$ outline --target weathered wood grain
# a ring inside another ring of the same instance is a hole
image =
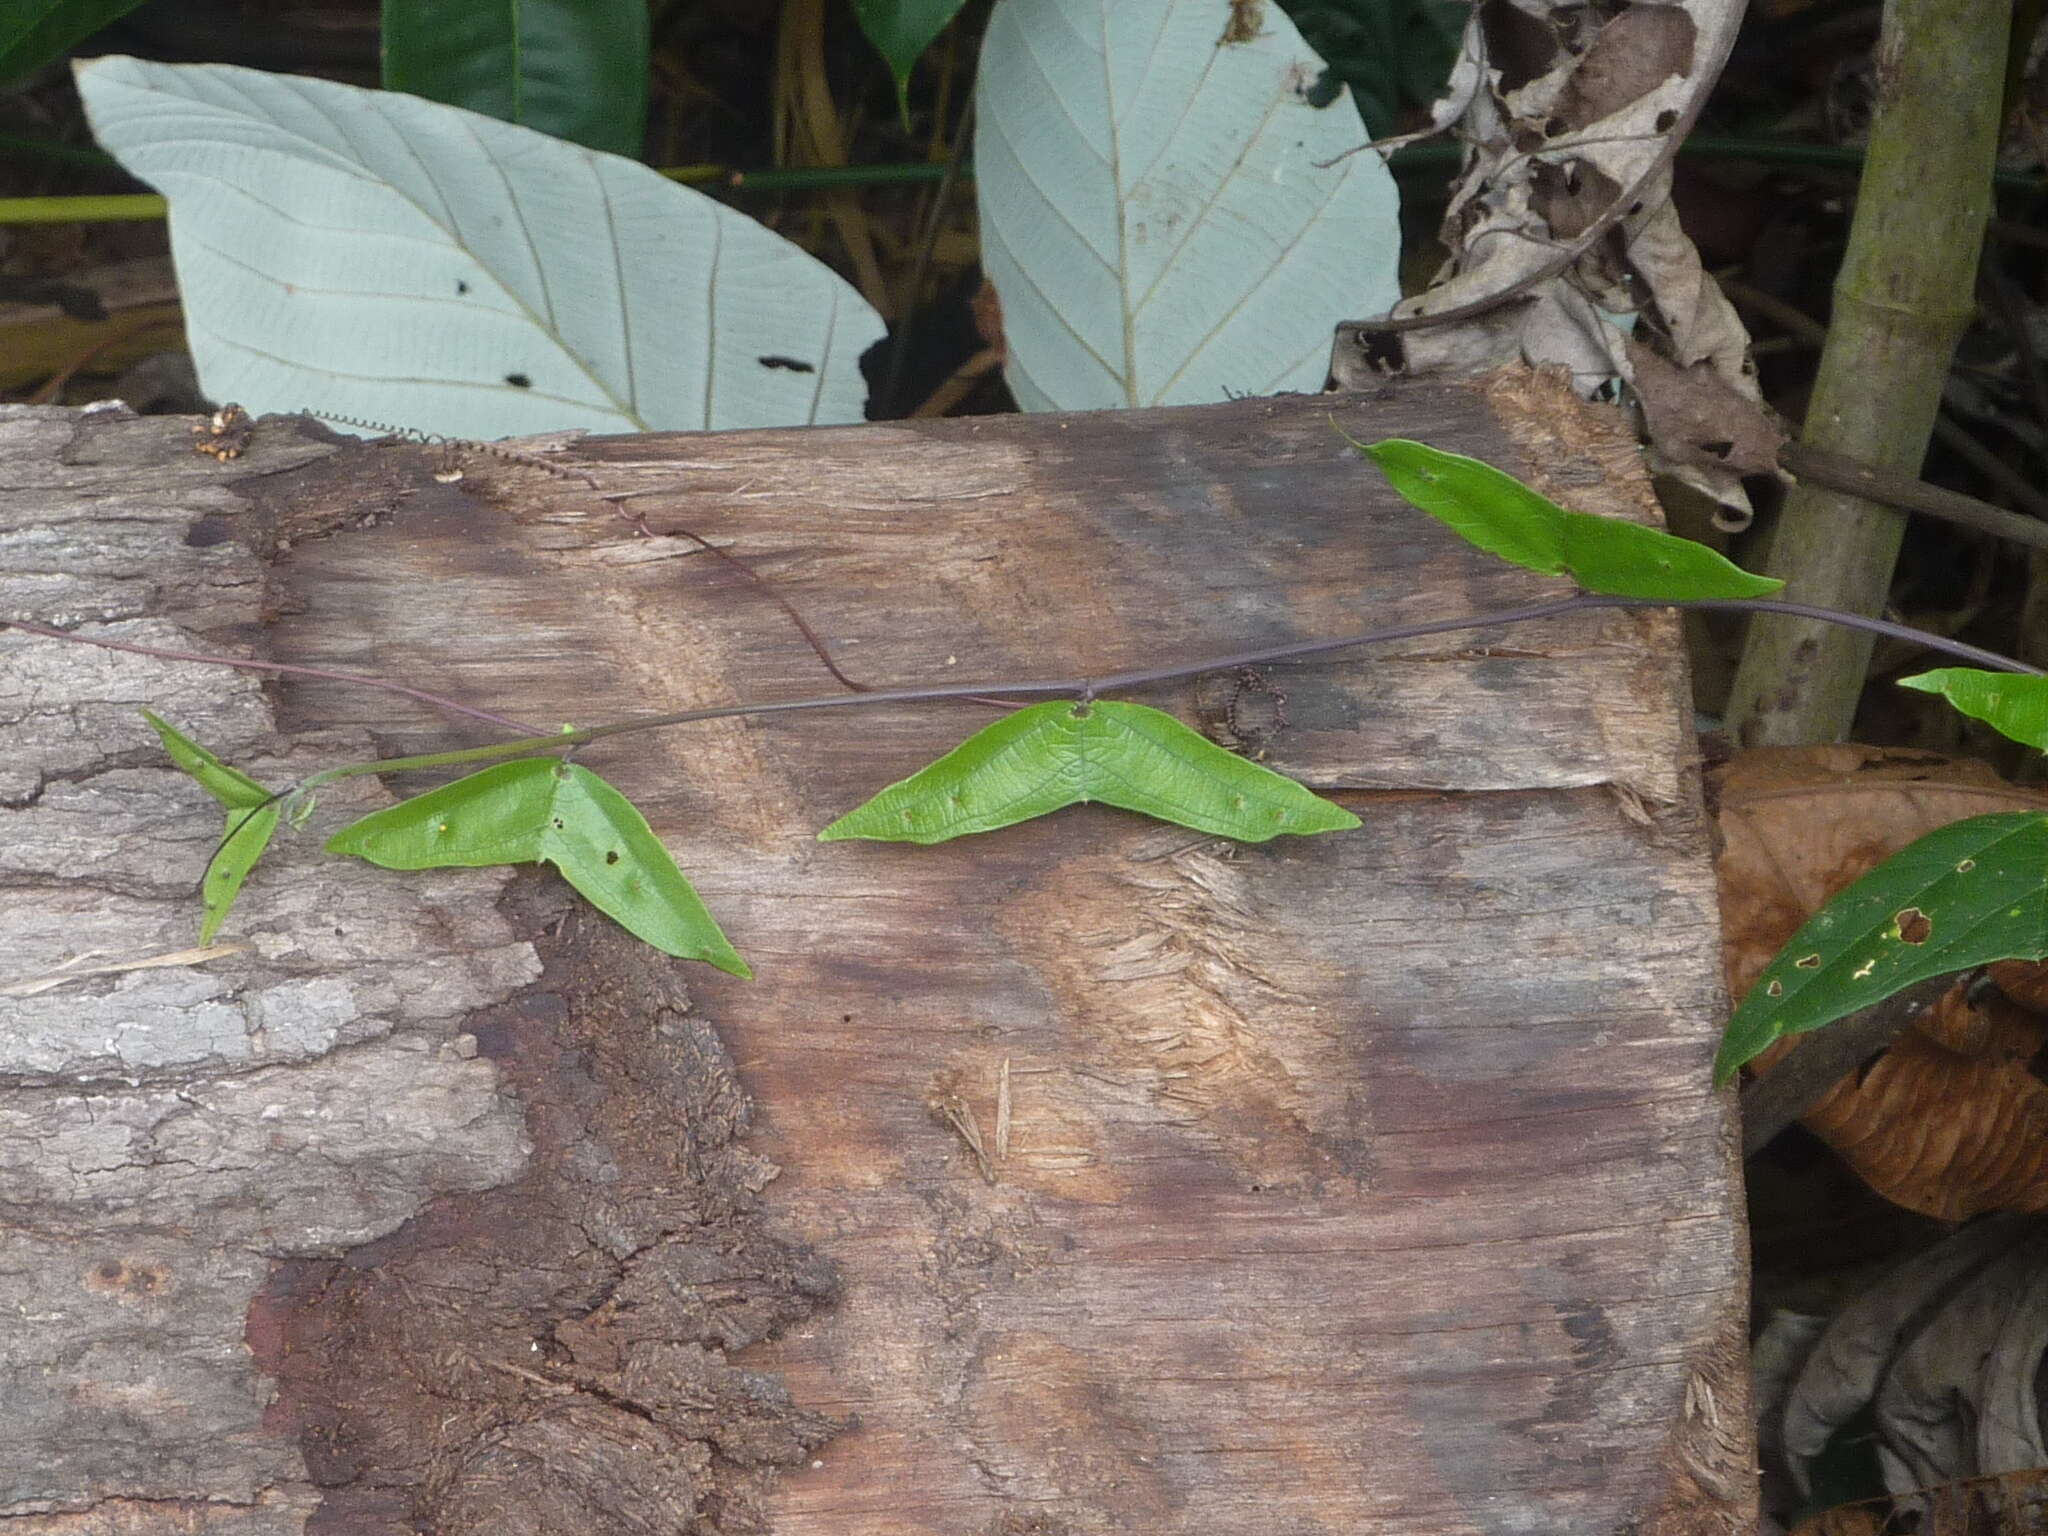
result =
[[[933,850],[813,842],[815,828],[989,717],[971,703],[727,720],[604,745],[584,759],[638,798],[760,976],[753,984],[651,958],[534,876],[463,912],[537,938],[540,983],[453,1023],[524,1111],[528,1156],[493,1189],[445,1195],[369,1245],[287,1240],[247,1316],[249,1343],[278,1396],[235,1466],[316,1530],[763,1529],[795,1533],[1730,1531],[1749,1509],[1740,1250],[1729,1139],[1705,1072],[1723,1000],[1674,631],[1663,619],[1612,616],[1444,639],[1141,694],[1344,796],[1364,832],[1243,849],[1096,808]],[[711,539],[793,601],[853,676],[877,684],[1099,671],[1535,600],[1555,586],[1490,564],[1396,501],[1330,431],[1414,435],[1543,475],[1589,510],[1646,507],[1626,441],[1559,395],[1510,380],[1488,396],[1444,387],[1133,414],[579,442],[551,457],[597,484],[472,456],[444,483],[436,450],[351,444],[242,485],[237,540],[292,542],[268,575],[267,655],[396,675],[539,724],[833,690],[816,657],[771,595],[682,534]],[[337,751],[310,732],[368,733],[389,752],[482,739],[390,695],[295,680],[274,695],[292,751]],[[448,921],[397,906],[420,880],[357,867],[314,889],[346,930],[366,905],[428,930]],[[273,933],[284,892],[259,880],[229,936]],[[73,1507],[123,1495],[107,1473]]]

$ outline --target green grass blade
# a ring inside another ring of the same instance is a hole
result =
[[[1765,969],[1729,1021],[1714,1066],[1719,1083],[1779,1038],[1811,1030],[1882,1000],[1916,981],[2006,958],[2039,959],[2048,956],[2048,812],[2026,811],[1979,816],[1938,829],[1893,855],[1839,894],[1806,923]]]
[[[1652,527],[1567,510],[1491,465],[1409,440],[1389,439],[1369,445],[1346,439],[1375,461],[1402,498],[1445,523],[1467,541],[1527,570],[1570,576],[1584,591],[1605,595],[1676,601],[1762,597],[1781,589],[1783,582],[1745,572],[1708,547]]]
[[[1897,680],[1900,686],[1944,697],[1958,712],[1986,722],[2006,737],[2037,749],[2048,748],[2048,678],[1959,667],[1938,669]]]
[[[1358,818],[1288,778],[1222,749],[1163,712],[1135,704],[1098,702],[1090,706],[1061,701],[1028,707],[984,729],[919,773],[890,786],[819,833],[820,840],[864,839],[928,844],[1005,827],[1078,803],[1101,802],[1239,841],[1260,842],[1282,833],[1306,834],[1356,828]]]

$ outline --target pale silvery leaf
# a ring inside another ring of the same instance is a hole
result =
[[[857,358],[884,330],[878,316],[840,277],[776,233],[635,163],[477,114],[403,95],[219,65],[172,66],[113,56],[78,66],[78,84],[99,140],[131,172],[164,193],[191,348],[207,395],[259,412],[311,410],[484,439],[576,427],[600,431],[736,428],[860,420],[865,393]]]
[[[1309,103],[1324,66],[1276,4],[1238,10],[1223,0],[1001,0],[984,39],[977,87],[976,168],[985,267],[1002,303],[1010,389],[1026,410],[1154,406],[1323,386],[1337,321],[1384,312],[1398,299],[1398,192],[1377,154],[1357,151],[1365,133],[1346,92],[1321,108]],[[1249,40],[1230,41],[1249,19],[1259,28]]]

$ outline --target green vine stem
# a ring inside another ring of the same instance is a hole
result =
[[[780,193],[832,188],[933,183],[945,177],[944,162],[905,162],[835,167],[771,167],[749,171],[707,163],[661,168],[661,174],[688,185],[721,185],[737,190]],[[81,222],[145,221],[164,217],[164,200],[152,194],[95,196],[0,198],[0,226]],[[1679,149],[1682,157],[1858,170],[1864,162],[1864,152],[1856,147],[1771,139],[1694,135]],[[95,169],[113,167],[113,158],[98,150],[54,144],[17,135],[0,135],[0,153]],[[1447,171],[1456,167],[1464,150],[1456,144],[1421,144],[1402,147],[1388,158],[1395,174]],[[2048,180],[2033,174],[2000,171],[1994,181],[2003,190],[2038,194]],[[972,180],[972,165],[962,165],[958,178]]]

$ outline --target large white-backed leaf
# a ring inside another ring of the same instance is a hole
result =
[[[1318,109],[1307,100],[1324,67],[1276,4],[1235,8],[1225,0],[1000,0],[983,43],[978,84],[975,159],[985,268],[1001,299],[1010,388],[1027,411],[1210,402],[1234,395],[1321,389],[1337,321],[1385,312],[1398,298],[1398,192],[1378,156],[1368,151],[1317,167],[1361,143],[1364,130],[1347,94]],[[1249,41],[1223,41],[1248,20],[1260,28]]]
[[[780,235],[635,163],[425,99],[227,66],[169,66],[110,56],[79,67],[78,83],[100,143],[169,200],[171,234],[191,348],[207,395],[261,412],[312,409],[477,439],[576,427],[605,431],[734,428],[860,420],[865,393],[857,358],[883,332],[880,319],[845,281]]]

